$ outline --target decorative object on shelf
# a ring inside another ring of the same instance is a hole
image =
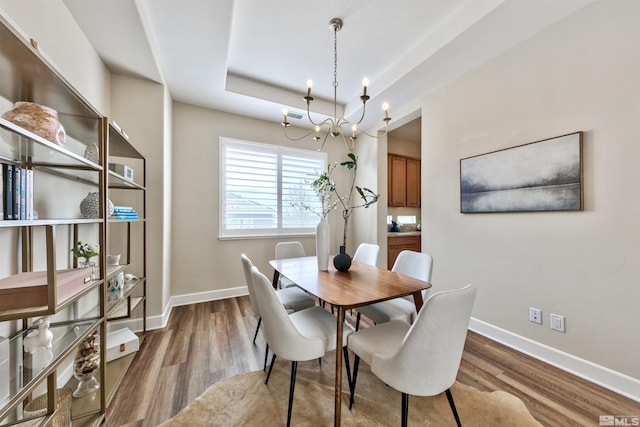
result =
[[[393,220],[391,222],[391,226],[390,231],[393,232],[399,232],[400,230],[397,222]]]
[[[44,347],[48,349],[52,349],[53,334],[50,330],[50,321],[48,317],[44,317],[35,322],[34,326],[37,325],[37,329],[31,330],[23,340],[24,351],[30,354],[35,354],[39,347]]]
[[[334,256],[333,261],[335,268],[339,271],[343,272],[348,271],[350,267],[352,262],[352,257],[345,252],[345,246],[340,246],[339,253]]]
[[[137,335],[128,328],[124,328],[107,333],[107,338],[106,361],[109,362],[116,359],[139,350],[139,339]]]
[[[92,268],[92,278],[97,280],[98,276],[98,271],[97,264],[91,261],[91,258],[95,257],[99,255],[99,246],[95,244],[82,243],[81,241],[77,241],[75,247],[71,249],[71,250],[75,258],[83,258],[83,261],[78,260],[78,268]]]
[[[99,149],[98,145],[94,143],[95,144],[88,145],[85,150],[84,153],[84,158],[95,163],[99,163]]]
[[[138,220],[139,218],[138,214],[133,207],[125,206],[114,206],[114,210],[113,214],[116,219],[129,220]]]
[[[30,102],[18,101],[15,105],[13,109],[5,112],[1,117],[57,145],[64,146],[66,142],[66,134],[64,128],[60,122],[57,111],[49,107]]]
[[[108,168],[112,171],[120,175],[126,179],[130,181],[134,181],[134,173],[133,169],[127,166],[127,165],[115,163],[109,163]]]
[[[56,389],[56,398],[55,413],[50,423],[46,425],[53,427],[69,427],[71,424],[71,390],[67,388]],[[47,404],[48,396],[44,394],[35,398],[25,405],[24,410],[24,418],[41,417],[47,415]]]
[[[99,389],[100,385],[94,376],[94,371],[99,368],[100,362],[100,337],[97,330],[80,343],[74,362],[74,376],[79,382],[73,394],[73,397],[81,397],[89,394]]]
[[[296,138],[290,137],[287,132],[290,123],[288,121],[288,110],[283,109],[283,120],[281,123],[284,127],[286,137],[291,140],[296,141],[300,140],[310,135],[315,132],[313,139],[318,142],[322,139],[321,151],[324,146],[328,136],[336,137],[341,136],[345,144],[351,152],[354,148],[355,142],[358,131],[374,138],[386,135],[388,128],[388,124],[391,119],[388,115],[388,105],[386,102],[382,104],[384,115],[383,121],[385,125],[385,131],[383,135],[373,135],[358,129],[357,126],[364,120],[366,109],[366,102],[371,98],[367,94],[367,87],[369,83],[367,79],[363,79],[363,93],[360,97],[362,104],[362,115],[357,122],[352,122],[343,117],[339,118],[336,116],[338,110],[337,93],[338,84],[337,79],[337,32],[341,30],[344,22],[339,18],[332,18],[329,23],[329,28],[333,31],[334,39],[334,56],[333,106],[334,116],[329,117],[322,121],[316,122],[311,118],[310,105],[314,98],[310,95],[313,83],[310,79],[307,82],[307,94],[303,98],[306,102],[306,106],[307,118],[310,123],[315,126],[315,129],[300,137]],[[342,127],[349,126],[351,131],[351,136],[347,138],[344,133]],[[321,128],[325,126],[329,127],[323,137],[320,136]]]
[[[83,217],[90,219],[99,218],[99,192],[89,192],[87,196],[81,201],[80,206],[80,210]],[[114,206],[112,202],[108,199],[107,208],[107,216],[111,216],[114,211]]]
[[[121,254],[108,254],[106,260],[107,265],[114,266],[115,266],[119,265],[120,257],[121,259]]]

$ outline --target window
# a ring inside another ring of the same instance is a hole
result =
[[[219,234],[220,238],[233,237],[271,236],[313,233],[320,217],[301,206],[305,205],[316,211],[320,210],[320,202],[310,184],[326,167],[328,154],[313,151],[221,138],[220,151],[220,169],[222,173],[220,184],[220,229]]]

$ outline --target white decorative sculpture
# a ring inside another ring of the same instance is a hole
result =
[[[49,330],[50,322],[48,317],[43,317],[38,322],[38,330],[33,330],[27,334],[23,341],[24,350],[30,354],[35,354],[39,347],[44,347],[48,349],[52,348],[53,333]]]

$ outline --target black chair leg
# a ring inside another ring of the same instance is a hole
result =
[[[265,382],[265,384],[267,384],[271,374],[277,355],[274,353],[271,361],[270,366]]]
[[[409,402],[408,404],[409,397],[407,393],[402,393],[402,415],[401,426],[403,427],[407,427],[408,423],[408,412]]]
[[[255,344],[256,339],[259,329],[261,325],[261,321],[262,321],[261,317],[259,317],[257,325],[253,339],[253,344]]]
[[[352,381],[350,383],[350,397],[349,410],[351,410],[354,403],[355,389],[357,377],[357,374],[359,366],[360,357],[356,354],[354,360],[354,368],[352,377]]]
[[[355,327],[355,331],[357,331],[359,330],[359,326],[361,318],[361,313],[359,312],[357,312],[356,322]]]
[[[343,347],[343,352],[347,377],[350,391],[351,389],[351,380],[350,365],[349,361],[348,350],[346,346]]]
[[[268,358],[269,346],[267,342],[265,351],[264,362],[263,371],[266,371],[267,362]]]
[[[461,423],[456,409],[452,395],[450,389],[447,389],[445,392],[451,408],[458,427],[461,427]]]
[[[292,361],[291,374],[290,384],[289,397],[288,411],[287,420],[287,427],[290,427],[291,421],[292,409],[294,393],[295,383],[297,368],[297,361]]]

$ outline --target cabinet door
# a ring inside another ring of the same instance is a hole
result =
[[[406,161],[406,207],[420,207],[421,195],[421,191],[420,172],[421,164],[420,160],[407,158]]]
[[[406,159],[402,157],[391,156],[391,188],[389,196],[389,206],[401,207],[406,205],[406,189],[407,185],[406,174],[407,166]]]

